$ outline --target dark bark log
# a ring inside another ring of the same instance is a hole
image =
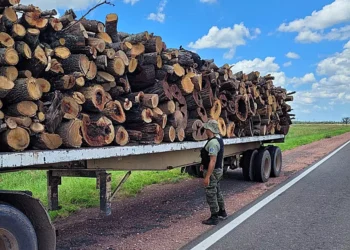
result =
[[[118,22],[118,18],[117,14],[111,13],[113,14],[108,14],[106,17],[105,25],[106,27],[106,32],[111,38],[113,43],[121,42],[120,41],[120,37],[119,39],[117,28]]]
[[[107,100],[106,94],[102,86],[100,85],[94,85],[89,87],[85,87],[80,90],[83,95],[84,95],[86,100],[84,104],[83,105],[84,110],[95,112],[103,111],[105,105]]]
[[[32,148],[38,150],[53,150],[59,148],[62,144],[62,139],[58,134],[42,133],[41,134],[37,134],[31,137],[30,142]]]
[[[113,100],[115,101],[111,101],[106,104],[104,110],[102,111],[104,115],[111,119],[113,123],[117,124],[121,124],[125,122],[126,121],[126,117],[125,113],[121,104],[118,100]]]
[[[20,78],[15,81],[15,85],[11,91],[6,95],[5,100],[8,103],[15,103],[23,101],[33,101],[38,100],[42,97],[42,92],[39,85],[37,84],[35,79],[34,78],[30,78],[24,79],[25,78]]]
[[[62,144],[64,147],[71,148],[80,148],[82,144],[82,134],[81,136],[82,121],[78,119],[74,119],[76,120],[71,120],[66,122],[62,122],[58,128],[57,130],[57,134],[62,138]]]
[[[202,121],[195,119],[189,119],[187,123],[187,126],[185,130],[186,139],[188,140],[195,141],[199,141],[206,140],[207,138],[205,131],[204,127],[203,129],[203,125]]]
[[[156,83],[155,74],[155,69],[154,65],[145,65],[140,68],[140,72],[137,74],[129,75],[129,80],[131,87],[133,90],[134,91],[138,91],[143,90],[155,84]]]

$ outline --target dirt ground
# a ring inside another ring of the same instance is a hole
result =
[[[94,250],[105,249],[103,250],[130,249],[155,250],[161,249],[171,250],[180,248],[212,227],[203,225],[201,221],[209,216],[210,212],[205,200],[202,179],[193,179],[174,184],[154,185],[145,188],[137,197],[121,199],[114,201],[112,207],[112,215],[108,217],[101,216],[98,208],[85,209],[65,219],[56,222],[55,225],[58,230],[58,250],[78,249]],[[297,172],[314,163],[350,139],[350,132],[342,135],[320,141],[291,150],[283,152],[283,172],[279,178],[272,178],[266,183],[245,182],[239,170],[229,172],[221,184],[225,199],[227,213],[232,214],[256,199],[268,190],[287,179]]]

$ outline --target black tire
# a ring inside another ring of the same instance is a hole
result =
[[[13,207],[8,205],[0,204],[0,248],[9,249],[16,249],[37,250],[38,248],[37,237],[33,226],[29,220],[22,212],[17,209]],[[3,239],[6,238],[6,241]]]
[[[282,166],[282,153],[279,147],[273,146],[268,147],[271,157],[271,177],[279,177],[281,172]]]
[[[193,166],[188,166],[186,167],[186,171],[190,176],[197,177],[197,169],[195,165]]]
[[[253,173],[254,175],[254,180],[260,182],[267,182],[270,176],[271,172],[271,157],[269,151],[266,149],[261,149],[258,151],[258,155],[255,158]]]
[[[244,152],[242,160],[242,168],[244,180],[249,181],[254,181],[254,163],[255,158],[258,153],[258,151],[256,150],[249,150],[245,152]]]

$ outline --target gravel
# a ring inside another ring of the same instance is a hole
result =
[[[112,205],[112,215],[108,217],[100,215],[99,208],[84,209],[64,219],[58,221],[54,224],[58,230],[58,242],[57,250],[79,249],[94,250],[103,249],[107,250],[132,249],[152,250],[165,249],[169,250],[179,249],[212,227],[203,225],[201,221],[209,216],[210,212],[205,200],[202,179],[192,179],[173,184],[153,185],[146,188],[135,198],[125,198],[115,200]],[[342,135],[301,146],[295,149],[283,152],[283,172],[279,178],[272,178],[266,183],[256,183],[244,181],[240,170],[230,171],[222,182],[222,186],[228,214],[232,214],[256,199],[268,190],[287,179],[297,172],[314,163],[350,139],[350,132]]]

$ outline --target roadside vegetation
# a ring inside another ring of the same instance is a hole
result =
[[[62,184],[59,188],[59,202],[62,207],[60,211],[50,212],[51,218],[64,217],[75,211],[79,210],[80,208],[95,207],[99,205],[99,195],[96,189],[96,183],[95,179],[81,178],[68,178],[62,178]],[[277,145],[283,150],[287,150],[319,140],[326,138],[330,138],[350,131],[350,126],[335,124],[298,124],[292,126],[285,143]],[[9,190],[28,190],[32,191],[34,196],[40,199],[45,205],[47,204],[46,179],[46,171],[24,171],[20,172],[0,174],[0,189]],[[182,174],[180,169],[168,171],[134,171],[120,190],[119,196],[126,197],[134,196],[138,193],[145,187],[149,185],[163,183],[170,183],[177,182],[183,179],[190,178],[187,174]],[[117,182],[124,176],[125,172],[121,171],[112,172],[113,189]]]

